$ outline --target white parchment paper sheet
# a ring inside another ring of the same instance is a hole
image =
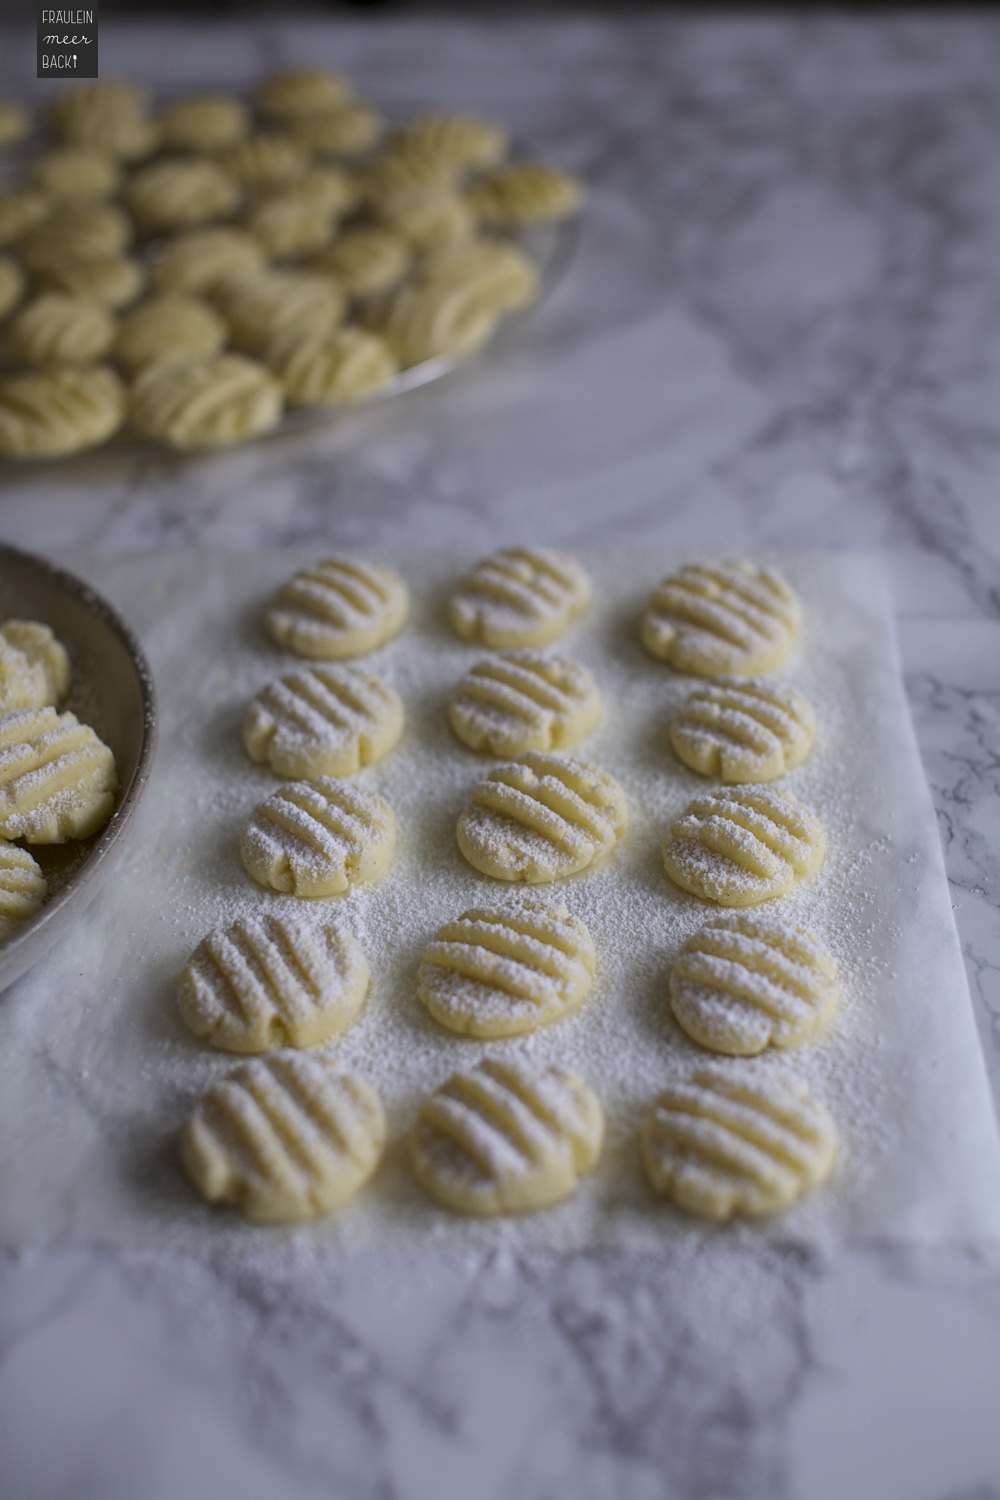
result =
[[[454,825],[469,788],[489,765],[453,740],[444,713],[452,685],[481,652],[450,636],[443,611],[449,587],[474,558],[432,555],[396,559],[414,592],[412,622],[403,635],[367,660],[403,694],[408,726],[399,749],[363,776],[397,811],[400,848],[383,881],[334,903],[365,944],[374,980],[360,1022],[328,1049],[376,1083],[388,1109],[393,1143],[374,1183],[343,1216],[293,1231],[255,1229],[195,1198],[176,1165],[176,1130],[201,1091],[238,1062],[189,1036],[174,1007],[176,979],[190,951],[209,928],[242,912],[291,903],[254,885],[239,865],[241,822],[277,781],[243,754],[239,728],[249,696],[294,661],[267,641],[259,622],[263,600],[303,559],[290,554],[180,554],[66,559],[117,603],[138,630],[152,658],[160,696],[161,746],[147,801],[122,867],[72,935],[0,1001],[0,1243],[19,1246],[78,1241],[202,1248],[221,1243],[426,1247],[437,1253],[609,1243],[646,1247],[691,1233],[691,1223],[651,1195],[639,1170],[635,1128],[664,1078],[697,1054],[673,1022],[664,998],[671,955],[709,911],[667,881],[658,850],[667,823],[705,783],[674,760],[665,734],[672,710],[692,686],[641,651],[636,620],[647,591],[678,557],[592,556],[595,606],[558,648],[590,664],[604,695],[602,727],[578,752],[619,776],[630,800],[631,830],[607,868],[546,889],[589,924],[601,963],[592,995],[578,1015],[531,1037],[484,1045],[438,1029],[415,1002],[414,977],[423,946],[439,925],[470,905],[509,894],[465,865],[454,844]],[[786,780],[825,822],[830,849],[823,870],[777,907],[825,936],[842,967],[843,1003],[829,1033],[789,1056],[837,1118],[843,1142],[834,1176],[824,1188],[758,1232],[829,1244],[845,1239],[981,1242],[1000,1240],[1000,1149],[950,905],[934,815],[908,718],[880,563],[865,556],[818,554],[777,558],[805,601],[802,638],[784,673],[813,700],[821,724],[813,758]],[[402,1141],[420,1098],[451,1071],[487,1051],[510,1051],[571,1064],[599,1091],[610,1126],[604,1160],[571,1202],[517,1221],[466,1224],[431,1205],[408,1176]]]

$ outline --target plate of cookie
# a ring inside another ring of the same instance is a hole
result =
[[[155,692],[148,662],[131,630],[106,600],[77,578],[41,558],[4,545],[0,549],[0,991],[12,984],[77,920],[114,867],[147,784],[156,744]]]
[[[340,74],[298,67],[265,79],[249,98],[221,91],[152,102],[146,90],[120,80],[77,85],[57,96],[42,122],[0,100],[0,459],[60,458],[122,438],[187,452],[218,448],[327,421],[342,409],[393,396],[438,379],[491,343],[502,327],[532,311],[562,278],[576,247],[583,190],[578,178],[527,155],[498,124],[454,113],[375,109]]]

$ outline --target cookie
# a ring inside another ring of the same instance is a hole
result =
[[[395,817],[384,799],[349,782],[322,777],[288,784],[256,807],[240,839],[243,865],[254,880],[275,890],[309,899],[342,894],[357,885],[376,881],[389,865],[395,845]]]
[[[649,600],[642,618],[642,641],[647,650],[677,670],[703,676],[748,675],[772,671],[784,662],[797,635],[800,607],[794,592],[777,570],[741,561],[717,564],[695,563],[685,565],[662,581]]]
[[[286,125],[292,138],[301,149],[311,155],[319,157],[351,157],[367,151],[378,141],[384,127],[382,116],[368,105],[356,101],[341,106],[316,110],[287,120]]]
[[[227,339],[227,325],[209,304],[196,297],[166,294],[148,299],[128,314],[120,324],[114,344],[114,357],[133,376],[145,366],[166,359],[179,359],[193,364],[211,360],[221,352]]]
[[[128,186],[126,201],[131,212],[148,233],[192,228],[233,214],[242,195],[236,179],[212,160],[195,158],[158,161],[135,174]]]
[[[261,1053],[285,1047],[308,1048],[346,1029],[356,1017],[368,990],[369,970],[362,948],[355,938],[330,921],[310,923],[285,915],[245,916],[208,934],[194,951],[182,974],[178,991],[178,1007],[191,1032],[218,1048],[241,1053]]]
[[[30,372],[14,375],[0,382],[0,455],[22,458],[62,457],[99,444],[114,434],[123,422],[125,403],[123,386],[114,372],[105,365]]]
[[[582,567],[571,557],[542,548],[512,547],[482,560],[461,584],[449,603],[449,618],[453,629],[464,640],[475,640],[488,647],[499,649],[540,646],[558,637],[584,611],[591,597],[590,581]]]
[[[720,1220],[737,1213],[758,1216],[777,1212],[822,1182],[830,1172],[836,1152],[836,1128],[826,1109],[813,1099],[805,1083],[787,1070],[747,1062],[701,1064],[667,1087],[657,1098],[640,1131],[643,1163],[653,1189],[689,1211]]]
[[[244,139],[249,132],[249,112],[238,99],[223,94],[207,94],[184,99],[165,110],[159,121],[164,148],[183,151],[211,153],[223,150]]]
[[[474,908],[442,927],[424,952],[417,980],[417,996],[438,1023],[457,1033],[485,1039],[525,1033],[562,1019],[580,1005],[591,988],[596,962],[595,948],[586,926],[562,905],[549,905],[530,897],[499,909]]]
[[[66,649],[47,625],[34,621],[7,619],[0,627],[0,715],[19,709],[33,709],[57,705],[68,691],[71,678],[71,663]]]
[[[507,132],[500,126],[473,117],[440,113],[426,113],[416,117],[396,135],[396,143],[405,149],[413,149],[437,156],[454,167],[464,171],[494,167],[506,153],[508,142]]]
[[[600,1153],[604,1134],[603,1112],[595,1094],[580,1078],[558,1067],[535,1068],[520,1061],[489,1059],[453,1076],[423,1103],[410,1135],[410,1157],[415,1176],[429,1194],[452,1211],[480,1216],[525,1212],[548,1206],[574,1194],[581,1176],[592,1169]]]
[[[710,1050],[736,1056],[756,1055],[768,1047],[789,1048],[809,1040],[825,1025],[836,1006],[839,993],[836,963],[826,946],[810,932],[788,922],[739,914],[716,916],[685,941],[671,968],[669,983],[670,1004],[675,1018],[690,1038]]]
[[[377,1167],[385,1144],[386,1120],[376,1091],[359,1076],[338,1071],[330,1060],[296,1052],[248,1062],[208,1091],[182,1130],[181,1157],[187,1176],[205,1199],[237,1207],[249,1220],[261,1223],[291,1222],[336,1211],[353,1198]]]
[[[116,336],[117,322],[108,309],[95,299],[56,292],[45,292],[28,302],[12,319],[6,331],[6,341],[11,354],[23,364],[35,366],[88,365],[102,358],[111,348]]]
[[[334,556],[301,570],[277,593],[265,616],[266,629],[278,644],[303,656],[321,659],[340,659],[365,654],[386,642],[401,630],[408,616],[409,596],[405,583],[393,568],[348,556]]]
[[[62,203],[50,209],[37,225],[18,240],[18,251],[25,265],[35,274],[43,273],[53,266],[61,266],[69,262],[86,261],[120,256],[127,250],[133,235],[132,221],[124,211],[112,204]]]
[[[394,147],[379,156],[358,175],[359,191],[364,202],[378,212],[398,209],[409,203],[437,197],[454,189],[459,173],[453,165],[439,155],[414,148]]]
[[[120,309],[135,301],[144,289],[147,275],[145,266],[137,260],[120,256],[111,256],[91,260],[69,261],[45,267],[37,276],[38,285],[44,289],[94,300],[110,309]]]
[[[379,222],[399,235],[416,251],[426,252],[469,241],[475,235],[476,219],[464,198],[453,190],[413,201],[384,204],[378,211]]]
[[[475,214],[488,224],[509,225],[525,225],[564,219],[578,212],[583,202],[583,186],[579,178],[537,162],[515,162],[486,174],[478,180],[468,192],[468,200]]]
[[[267,685],[252,701],[243,729],[244,745],[252,759],[287,777],[348,776],[382,759],[401,737],[404,719],[403,706],[398,694],[378,677],[347,664],[303,668]]]
[[[423,287],[462,287],[485,307],[506,314],[519,310],[537,298],[539,286],[537,269],[526,254],[517,245],[481,238],[442,246],[425,255],[415,275],[414,284]]]
[[[282,121],[292,121],[319,111],[326,111],[347,105],[353,100],[353,88],[343,75],[319,68],[299,66],[283,70],[272,75],[261,84],[255,95],[255,103],[261,114]]]
[[[26,288],[26,278],[19,264],[12,256],[0,255],[0,321],[7,317],[20,301]]]
[[[165,360],[153,362],[143,370],[132,388],[129,409],[129,422],[139,435],[186,451],[231,445],[271,430],[281,418],[283,403],[281,388],[263,365],[239,355],[225,354],[200,362]]]
[[[31,131],[31,116],[23,107],[10,100],[0,99],[0,147],[12,144],[22,139]]]
[[[376,334],[355,326],[347,325],[328,334],[295,341],[289,345],[279,343],[269,356],[268,364],[280,382],[288,404],[301,407],[319,407],[355,403],[369,399],[387,388],[398,371],[398,364],[385,340]]]
[[[55,201],[71,201],[98,202],[108,199],[118,191],[121,180],[121,166],[113,158],[91,148],[68,146],[48,152],[37,161],[33,175],[34,182]]]
[[[30,844],[60,844],[71,838],[86,839],[104,825],[114,808],[118,784],[113,754],[90,727],[80,723],[72,713],[57,714],[53,707],[12,711],[0,717],[0,839],[23,839]]]
[[[32,918],[41,908],[47,895],[47,884],[42,870],[28,851],[12,843],[0,841],[0,944],[7,941],[17,933],[24,923]]]
[[[329,277],[302,271],[266,271],[255,277],[228,284],[217,296],[229,324],[234,342],[251,353],[265,355],[278,339],[288,343],[297,338],[312,338],[331,333],[342,322],[346,309],[346,297]]]
[[[562,756],[530,752],[522,760],[499,766],[474,788],[456,827],[459,850],[474,868],[499,880],[545,883],[585,870],[609,855],[627,827],[627,803],[622,789],[612,777],[596,767]]]
[[[326,248],[310,259],[308,267],[318,272],[331,275],[351,297],[364,297],[388,291],[403,279],[410,267],[412,252],[405,237],[391,229],[375,226],[358,226],[344,231]]]
[[[220,153],[218,160],[220,165],[246,189],[257,190],[284,186],[304,174],[309,166],[308,156],[287,134],[262,132],[255,134]]]
[[[670,742],[678,758],[691,769],[728,783],[772,781],[804,762],[811,749],[815,732],[815,714],[807,699],[790,685],[752,678],[718,680],[695,689],[677,711],[670,725]]]
[[[401,365],[407,368],[438,358],[456,358],[476,352],[494,336],[499,320],[499,310],[486,304],[475,295],[475,290],[465,286],[437,285],[423,287],[407,284],[393,295],[388,306],[380,312],[374,327],[386,341]]]
[[[456,686],[449,709],[449,721],[458,738],[473,750],[500,756],[515,756],[534,751],[570,750],[592,730],[600,717],[600,696],[592,674],[583,665],[560,658],[549,658],[537,652],[523,651],[495,655],[476,664]]]
[[[39,189],[31,188],[0,190],[0,247],[12,246],[22,239],[26,234],[43,221],[53,206],[49,197]]]
[[[730,907],[746,907],[787,894],[796,882],[816,870],[825,854],[825,835],[817,817],[788,792],[750,786],[721,790],[692,800],[684,814],[669,828],[661,849],[667,875],[679,886],[697,896]]]
[[[185,232],[169,242],[153,265],[152,276],[156,287],[163,293],[210,294],[224,287],[260,274],[266,267],[266,257],[262,246],[245,231],[234,227],[219,227]]]

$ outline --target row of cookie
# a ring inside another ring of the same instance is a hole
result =
[[[88,837],[101,828],[113,812],[118,786],[114,755],[93,730],[69,712],[57,713],[55,707],[69,692],[71,677],[70,655],[48,626],[37,622],[10,619],[0,624],[0,942],[5,942],[42,908],[47,895],[47,880],[36,859],[14,840],[34,845],[59,844]]]
[[[207,1091],[181,1131],[181,1159],[193,1184],[207,1200],[237,1206],[249,1219],[264,1223],[288,1222],[341,1210],[373,1175],[385,1148],[388,1124],[378,1094],[363,1078],[338,1070],[328,1058],[282,1053],[246,1064]],[[598,1096],[581,1078],[557,1066],[534,1067],[519,1060],[490,1058],[451,1076],[423,1102],[408,1135],[409,1161],[417,1181],[437,1202],[455,1212],[483,1217],[537,1210],[568,1198],[598,1162],[604,1142],[604,1116]],[[662,1090],[649,1109],[639,1135],[644,1170],[654,1191],[689,1211],[718,1219],[775,1212],[819,1184],[831,1171],[836,1151],[836,1130],[827,1112],[798,1077],[785,1070],[716,1063],[691,1067]]]

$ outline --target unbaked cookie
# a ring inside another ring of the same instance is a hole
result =
[[[49,152],[35,163],[34,182],[55,201],[87,201],[98,202],[109,198],[118,190],[121,180],[121,167],[113,158],[91,148],[68,146]]]
[[[782,1209],[827,1178],[836,1154],[836,1128],[826,1109],[812,1097],[805,1083],[789,1071],[752,1062],[702,1064],[661,1092],[641,1127],[642,1162],[653,1189],[692,1212],[723,1220],[735,1213],[761,1216]]]
[[[743,675],[772,671],[786,659],[798,630],[800,607],[795,593],[777,570],[743,561],[717,564],[690,563],[664,579],[651,596],[642,618],[642,639],[646,649],[678,670],[704,676]]]
[[[241,917],[227,926],[216,928],[198,945],[185,968],[179,984],[178,1004],[183,1019],[193,1033],[221,1049],[244,1053],[261,1053],[288,1046],[307,1049],[346,1029],[356,1017],[368,989],[369,971],[363,950],[355,937],[332,922],[305,922],[298,917],[266,915]]]
[[[136,260],[118,255],[90,260],[69,261],[59,264],[51,264],[37,274],[38,284],[45,289],[94,300],[109,308],[118,309],[135,301],[144,288],[147,274],[144,265]]]
[[[72,296],[61,292],[45,292],[26,304],[10,322],[5,336],[11,355],[24,364],[35,366],[88,365],[103,357],[115,341],[117,322],[106,307],[92,298]]]
[[[47,885],[43,872],[31,854],[17,845],[7,842],[0,842],[0,943],[4,943],[16,933],[20,927],[41,909],[47,895]]]
[[[473,908],[441,928],[424,953],[417,980],[417,996],[437,1021],[454,1032],[484,1038],[517,1035],[557,1021],[574,1011],[590,991],[596,964],[594,944],[584,923],[570,914],[566,907],[527,897],[520,902],[498,909]]]
[[[825,854],[825,835],[817,817],[788,792],[750,786],[722,790],[694,799],[681,817],[669,828],[661,849],[666,873],[676,884],[695,895],[727,907],[745,907],[789,893],[796,881],[815,871]]]
[[[279,120],[294,120],[313,113],[343,107],[353,100],[353,89],[348,79],[342,75],[323,69],[300,66],[278,72],[266,79],[256,92],[255,99],[258,110],[263,114]]]
[[[280,386],[262,364],[239,355],[225,354],[197,363],[170,360],[153,362],[141,373],[132,389],[129,411],[130,424],[142,436],[186,450],[226,446],[266,432],[278,423],[284,406]]]
[[[309,267],[315,271],[331,275],[352,297],[364,297],[388,291],[402,280],[410,266],[412,252],[405,238],[392,229],[375,226],[360,226],[343,231],[333,243],[310,260]]]
[[[132,221],[124,211],[112,204],[62,203],[47,212],[38,224],[18,241],[18,251],[27,268],[36,274],[70,262],[122,256],[130,244],[133,232]]]
[[[494,878],[536,884],[563,878],[593,866],[611,852],[627,827],[627,803],[622,789],[610,775],[595,767],[567,757],[530,752],[522,760],[498,766],[473,791],[457,825],[457,842],[462,853],[473,867]]]
[[[558,220],[571,216],[579,210],[583,199],[583,186],[578,178],[540,163],[530,162],[516,162],[482,176],[469,191],[468,198],[473,211],[487,223],[519,225]]]
[[[694,1041],[711,1050],[736,1056],[757,1055],[767,1047],[788,1048],[810,1040],[829,1018],[838,1002],[837,965],[825,944],[808,931],[791,923],[739,914],[719,914],[686,940],[672,966],[669,983],[670,1006],[681,1027]]]
[[[396,147],[382,154],[359,174],[358,185],[363,200],[376,211],[392,211],[419,200],[433,198],[453,190],[459,174],[454,165],[438,155],[415,148]]]
[[[423,1103],[410,1135],[411,1162],[418,1181],[438,1202],[455,1211],[484,1217],[544,1208],[573,1194],[582,1175],[592,1169],[600,1153],[604,1134],[603,1112],[595,1094],[580,1078],[558,1067],[535,1068],[519,1061],[487,1058],[466,1072],[456,1073]]]
[[[249,112],[240,101],[230,96],[209,94],[187,98],[168,108],[160,119],[163,145],[169,149],[184,151],[212,153],[230,147],[246,137],[249,130]]]
[[[405,149],[413,148],[439,157],[460,170],[482,169],[495,166],[505,154],[508,142],[507,131],[495,124],[471,117],[439,113],[428,113],[416,117],[397,134],[396,142]]]
[[[314,111],[287,121],[287,127],[295,143],[307,153],[320,157],[350,157],[369,150],[377,141],[383,130],[383,120],[377,111],[358,101],[338,107]]]
[[[221,317],[205,302],[195,297],[174,294],[157,296],[145,301],[126,316],[120,325],[114,347],[114,357],[130,374],[136,374],[145,366],[164,359],[178,359],[192,363],[208,362],[221,352],[227,338],[227,327]]]
[[[257,806],[241,837],[241,855],[246,870],[258,883],[299,897],[314,898],[343,894],[356,885],[376,881],[388,867],[395,845],[395,819],[391,808],[381,797],[350,782],[321,777],[286,785]]]
[[[405,583],[393,568],[348,556],[335,556],[299,571],[277,594],[265,615],[265,625],[275,642],[303,656],[322,659],[340,659],[364,654],[377,648],[401,630],[408,616],[409,596]]]
[[[330,1060],[298,1053],[286,1053],[245,1063],[208,1091],[186,1124],[181,1139],[181,1158],[188,1176],[204,1199],[236,1206],[249,1220],[264,1223],[290,1222],[340,1210],[373,1174],[384,1148],[386,1133],[385,1115],[374,1088],[358,1076],[338,1071]]]
[[[396,691],[377,676],[347,664],[302,668],[268,685],[254,698],[243,727],[243,742],[252,760],[266,764],[285,777],[348,776],[382,759],[401,737],[404,720],[403,705]]]
[[[104,366],[25,372],[0,381],[0,455],[24,458],[59,457],[92,447],[108,439],[121,425],[124,415],[124,390],[114,371]]]
[[[538,293],[538,272],[529,257],[518,246],[484,238],[478,238],[467,242],[453,243],[435,249],[422,260],[414,279],[415,285],[426,287],[460,287],[473,294],[482,305],[505,314],[519,310],[534,300]]]
[[[481,561],[460,586],[450,601],[449,618],[453,629],[462,639],[478,641],[488,647],[500,649],[543,645],[557,637],[586,609],[591,593],[589,577],[574,559],[547,549],[520,547],[503,550]]]
[[[236,179],[214,161],[196,158],[159,161],[137,173],[129,184],[126,200],[131,211],[148,232],[191,228],[232,214],[240,200],[240,189]]]
[[[57,714],[53,707],[13,711],[0,717],[0,838],[22,839],[31,844],[59,844],[71,838],[86,839],[105,823],[113,811],[118,784],[113,754],[90,727],[80,723],[72,713]]]
[[[26,278],[18,262],[11,256],[0,255],[0,322],[17,306],[24,293],[26,286]]]
[[[258,133],[221,153],[218,159],[222,167],[246,188],[257,190],[284,186],[303,175],[308,168],[308,156],[289,136],[277,133]]]
[[[289,403],[296,406],[314,407],[353,403],[369,399],[387,387],[398,371],[398,364],[387,343],[379,335],[349,324],[328,334],[295,341],[289,345],[279,343],[269,356],[270,367],[279,380]]]
[[[56,705],[68,693],[71,677],[71,663],[66,649],[47,625],[34,621],[7,619],[0,627],[0,715],[19,709],[32,709]]]
[[[446,192],[434,196],[400,204],[382,205],[378,217],[384,225],[404,238],[414,250],[426,252],[469,241],[475,233],[476,220],[465,199],[455,192]]]
[[[152,272],[154,283],[161,292],[196,294],[210,294],[237,281],[254,277],[265,270],[266,258],[262,246],[243,230],[231,227],[221,227],[190,231],[176,237],[166,245]]]
[[[476,296],[474,288],[444,284],[427,286],[407,284],[393,295],[387,308],[381,311],[376,320],[376,330],[384,337],[402,366],[408,368],[435,358],[453,358],[470,354],[484,346],[495,333],[501,313]]]
[[[771,781],[802,763],[809,754],[815,734],[815,714],[807,699],[793,687],[765,679],[722,679],[696,688],[679,708],[670,725],[670,742],[677,756],[686,765],[705,776],[715,776],[728,783]]]
[[[9,100],[0,100],[0,147],[12,144],[26,136],[31,128],[31,116],[23,107]]]
[[[265,355],[277,340],[289,342],[297,338],[311,338],[329,333],[343,320],[347,302],[343,291],[328,277],[314,273],[295,271],[265,271],[258,276],[228,284],[218,293],[222,308],[229,322],[234,342],[250,352]]]
[[[0,191],[0,246],[10,246],[15,244],[32,229],[43,221],[53,206],[47,194],[33,187]]]
[[[587,668],[575,662],[527,651],[495,655],[476,664],[456,687],[449,709],[450,724],[458,737],[472,749],[499,756],[519,755],[532,751],[570,750],[594,728],[600,715],[600,696],[594,678]]]
[[[259,241],[269,255],[276,257],[291,257],[307,255],[328,244],[334,234],[336,219],[334,210],[297,191],[294,185],[286,191],[269,196],[250,210],[243,220],[247,232]]]

